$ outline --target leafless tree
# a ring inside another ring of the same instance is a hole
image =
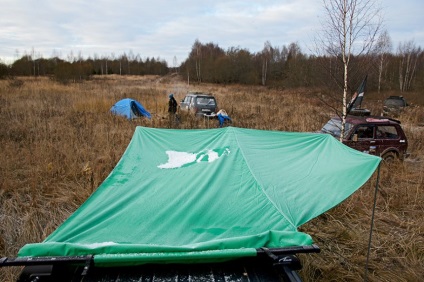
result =
[[[71,50],[69,54],[68,53],[67,58],[68,62],[73,63],[75,61],[75,57],[72,50]]]
[[[83,56],[82,51],[79,51],[76,59],[78,63],[79,61],[80,65],[84,60]]]
[[[201,82],[201,57],[202,59],[201,45],[200,41],[196,40],[193,47],[196,53],[195,54],[195,65],[197,80],[199,82]]]
[[[392,43],[389,35],[388,34],[387,30],[383,31],[385,32],[382,32],[378,39],[376,46],[376,50],[379,54],[378,76],[378,93],[380,93],[381,87],[382,77],[384,66],[387,64],[386,61],[387,56],[390,54],[392,47]]]
[[[318,33],[315,40],[317,52],[321,55],[333,57],[341,60],[343,77],[341,87],[343,89],[342,102],[342,124],[340,140],[343,140],[347,113],[347,101],[349,74],[349,66],[352,57],[367,54],[371,51],[382,25],[381,9],[377,5],[376,1],[368,0],[323,0],[323,5],[325,14],[322,31]]]
[[[124,54],[119,57],[119,74],[121,77],[122,73],[122,59],[123,61],[126,57],[125,51]]]
[[[33,75],[36,76],[36,62],[35,55],[35,51],[34,47],[32,47],[31,54],[30,56],[33,63]]]
[[[271,58],[271,53],[272,47],[269,41],[266,41],[264,45],[264,48],[262,52],[262,85],[265,86],[266,84],[268,69],[268,65]]]
[[[407,91],[411,89],[413,78],[414,80],[417,64],[419,57],[423,54],[420,47],[417,48],[414,41],[409,41],[404,43],[399,44],[398,51],[398,56],[400,57],[399,74],[399,84],[401,92]]]
[[[105,62],[105,74],[108,75],[108,57],[105,55],[103,58],[103,59]]]
[[[173,58],[173,66],[176,74],[178,71],[177,67],[178,63],[177,58],[175,55]]]
[[[18,54],[20,54],[18,49],[15,49],[15,61],[19,59],[20,57],[20,55]]]
[[[132,74],[131,73],[130,68],[130,63],[133,62],[134,62],[135,58],[135,57],[132,50],[130,50],[128,54],[128,75]]]

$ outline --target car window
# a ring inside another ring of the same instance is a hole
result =
[[[402,99],[388,99],[385,101],[385,105],[388,106],[398,107],[402,107],[406,106],[405,103],[406,102]]]
[[[204,97],[198,97],[196,101],[197,104],[202,105],[215,105],[215,100],[214,98]]]
[[[356,130],[354,134],[357,134],[358,139],[369,139],[373,138],[373,127],[371,126],[362,125],[364,126],[359,126]]]
[[[184,104],[185,103],[189,104],[191,97],[192,96],[186,96],[184,100]]]
[[[326,133],[328,133],[336,137],[340,137],[341,133],[341,126],[342,128],[341,120],[337,118],[332,118],[325,124],[321,130],[321,132]],[[353,125],[347,122],[345,124],[345,135],[351,129]]]
[[[396,139],[399,137],[396,128],[393,126],[379,126],[377,129],[376,134],[376,138],[379,139]]]

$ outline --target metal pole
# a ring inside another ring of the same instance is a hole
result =
[[[379,181],[380,175],[380,170],[381,162],[378,167],[377,177],[375,190],[374,197],[374,202],[373,206],[371,222],[369,238],[368,247],[366,264],[365,269],[364,281],[367,281],[368,267],[370,253],[371,245],[372,235],[374,220],[375,211],[376,207],[376,203],[378,188]]]

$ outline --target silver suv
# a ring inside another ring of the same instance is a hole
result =
[[[386,99],[385,100],[383,104],[383,114],[386,116],[390,116],[397,117],[404,108],[408,106],[408,104],[404,98],[403,96],[391,96]]]
[[[193,113],[197,116],[211,115],[217,113],[217,104],[216,100],[214,96],[210,94],[201,92],[188,92],[184,99],[180,103],[180,109],[184,111],[188,111]]]

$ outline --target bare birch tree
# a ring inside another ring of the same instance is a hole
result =
[[[263,48],[262,55],[263,58],[262,63],[262,85],[265,86],[266,84],[268,70],[268,66],[270,59],[271,55],[271,51],[272,47],[269,41],[266,41],[264,45],[264,50]]]
[[[399,81],[400,91],[403,92],[410,90],[412,86],[412,82],[415,76],[416,69],[419,58],[422,54],[421,48],[417,47],[413,41],[408,41],[403,44],[399,44],[398,51],[398,56],[400,57],[399,72]]]
[[[341,87],[343,91],[342,100],[342,124],[340,140],[344,138],[344,134],[347,112],[347,101],[349,74],[349,66],[352,57],[367,54],[371,51],[377,36],[381,28],[382,20],[380,13],[381,9],[377,6],[376,1],[368,0],[323,0],[323,5],[325,13],[322,32],[318,33],[316,37],[316,49],[320,55],[335,57],[341,61],[342,65],[343,80]]]
[[[379,54],[378,77],[378,93],[380,93],[381,87],[383,70],[386,64],[386,59],[389,54],[390,54],[392,47],[392,43],[387,31],[385,30],[380,36],[377,42],[377,46],[376,47],[377,51]]]
[[[177,69],[178,61],[176,56],[174,56],[173,59],[173,65],[175,73],[178,73],[178,67]]]
[[[128,69],[127,71],[129,76],[131,73],[131,69],[130,67],[132,62],[134,62],[135,58],[135,56],[132,50],[129,50],[128,57],[127,56],[128,61],[127,59],[128,65]]]
[[[31,58],[33,65],[33,75],[36,76],[36,65],[35,50],[33,46],[32,49],[31,54]]]
[[[201,45],[200,41],[196,40],[195,45],[194,43],[194,48],[196,52],[195,56],[195,65],[197,81],[200,82],[201,82],[201,57],[202,59]]]

